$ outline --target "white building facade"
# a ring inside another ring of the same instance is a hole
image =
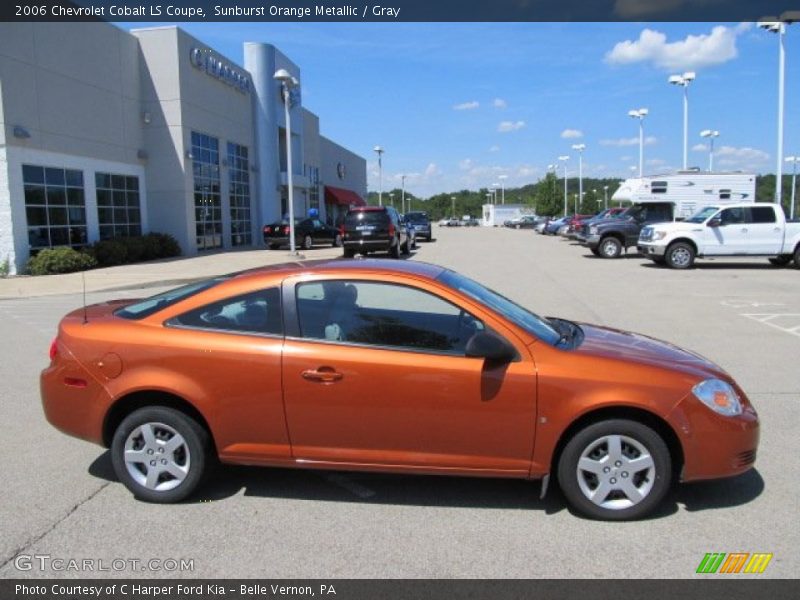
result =
[[[20,272],[31,255],[43,248],[69,245],[78,248],[99,240],[157,231],[174,235],[186,255],[215,250],[262,246],[261,227],[280,218],[288,212],[284,106],[274,71],[284,67],[302,83],[301,70],[271,44],[245,43],[244,68],[176,27],[140,29],[128,33],[108,23],[4,23],[0,25],[0,263],[8,261],[11,273]],[[366,197],[366,160],[321,136],[318,117],[304,108],[298,94],[290,108],[295,214],[301,216],[315,209],[322,219],[332,223],[349,205],[362,203]]]

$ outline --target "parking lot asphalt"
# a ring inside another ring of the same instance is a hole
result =
[[[556,489],[540,501],[537,482],[226,467],[190,502],[165,507],[136,501],[115,478],[107,451],[59,433],[44,420],[39,399],[38,373],[47,364],[47,350],[59,318],[82,303],[78,293],[0,299],[3,434],[0,439],[4,484],[0,490],[0,577],[93,576],[92,572],[18,571],[14,558],[20,554],[83,559],[194,559],[192,572],[143,571],[95,572],[94,576],[291,577],[329,578],[340,577],[536,577],[691,577],[706,552],[766,552],[774,555],[762,577],[796,577],[800,570],[800,504],[796,499],[800,468],[798,359],[800,342],[800,270],[774,268],[764,259],[698,262],[696,270],[676,271],[660,268],[636,256],[606,261],[565,240],[540,236],[528,230],[436,228],[437,242],[421,245],[411,258],[452,267],[517,300],[537,313],[633,330],[687,347],[719,363],[737,379],[756,406],[763,423],[757,468],[736,479],[681,485],[655,517],[632,523],[594,522],[572,515]],[[89,291],[88,302],[143,294],[128,284],[118,291]],[[336,254],[327,249],[307,253],[309,258]],[[239,269],[231,253],[226,270]],[[186,261],[181,277],[193,275]]]

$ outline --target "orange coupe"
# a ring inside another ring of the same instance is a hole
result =
[[[753,467],[759,435],[758,416],[742,390],[724,370],[700,356],[646,336],[555,318],[542,318],[476,282],[445,268],[423,263],[374,260],[335,260],[286,264],[242,272],[189,285],[147,299],[107,302],[76,311],[63,318],[50,350],[51,364],[41,374],[42,401],[48,421],[65,433],[109,447],[117,476],[138,498],[156,502],[178,502],[196,491],[212,461],[236,464],[542,479],[542,495],[553,475],[571,506],[584,515],[611,520],[633,519],[651,513],[676,479],[687,481],[733,476]]]

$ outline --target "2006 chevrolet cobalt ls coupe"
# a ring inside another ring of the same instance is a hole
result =
[[[44,408],[48,421],[66,433],[109,447],[117,477],[140,499],[157,502],[178,502],[194,492],[212,460],[237,464],[545,479],[553,473],[570,504],[583,515],[616,521],[650,514],[664,497],[674,479],[688,481],[733,476],[753,467],[758,439],[758,417],[743,391],[723,369],[692,353],[645,336],[556,318],[541,318],[495,292],[450,270],[417,262],[335,260],[271,266],[196,283],[143,300],[103,303],[73,312],[62,320],[40,383]]]

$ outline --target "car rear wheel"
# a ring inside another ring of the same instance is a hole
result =
[[[342,245],[342,238],[341,234],[336,234],[336,235],[333,242],[333,247],[341,247]]]
[[[311,249],[313,246],[313,240],[311,236],[309,235],[305,235],[303,239],[302,247],[307,250]]]
[[[617,521],[640,518],[653,511],[662,500],[670,487],[672,472],[670,453],[663,439],[652,429],[641,423],[629,420],[615,419],[595,423],[578,432],[566,445],[559,459],[557,475],[560,487],[572,507],[581,513],[592,518]]]
[[[672,268],[677,269],[687,269],[693,266],[695,257],[694,249],[688,243],[682,242],[678,242],[671,245],[667,250],[665,256],[666,263]]]
[[[211,460],[210,451],[210,437],[206,430],[193,419],[181,412],[165,407],[147,407],[137,410],[124,419],[115,432],[111,447],[112,463],[118,479],[138,498],[149,502],[164,503],[180,502],[192,494],[201,482]]]
[[[601,256],[604,258],[617,258],[621,255],[622,249],[622,244],[617,238],[611,237],[607,237],[600,241],[600,244],[598,248]]]
[[[407,239],[405,243],[401,246],[401,251],[403,255],[410,255],[411,250],[410,243],[411,245],[410,239]]]
[[[393,245],[389,249],[389,254],[391,258],[400,259],[400,244],[399,239],[395,239]]]
[[[346,258],[353,258],[355,255],[355,251],[352,249],[345,248],[343,251],[343,257]]]
[[[280,246],[280,245],[275,243],[271,243],[267,245],[270,250],[275,250],[279,248]]]
[[[798,246],[795,250],[793,257],[794,264],[795,268],[800,269],[800,245],[798,245]]]

